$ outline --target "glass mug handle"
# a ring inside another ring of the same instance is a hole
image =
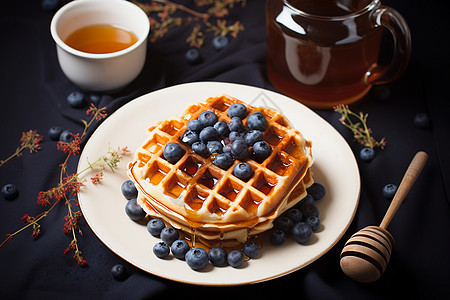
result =
[[[364,78],[364,82],[369,85],[386,83],[396,80],[405,70],[409,61],[411,49],[411,39],[409,27],[402,15],[392,8],[384,6],[382,6],[373,11],[370,17],[375,27],[382,26],[388,29],[391,34],[392,34],[394,43],[394,51],[392,60],[390,64],[386,66],[381,66],[376,63],[373,64],[366,73]]]

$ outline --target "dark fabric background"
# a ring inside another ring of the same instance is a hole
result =
[[[346,138],[357,158],[362,181],[360,204],[354,220],[344,237],[325,255],[310,265],[292,274],[267,282],[247,286],[220,288],[192,286],[168,281],[146,273],[132,266],[109,250],[94,234],[83,220],[80,224],[85,235],[78,241],[89,266],[84,268],[78,267],[72,257],[62,255],[70,240],[62,231],[66,209],[63,205],[56,208],[42,223],[42,234],[37,240],[32,239],[30,230],[23,232],[0,249],[1,266],[0,299],[154,299],[173,296],[188,299],[244,298],[265,299],[276,297],[294,297],[300,299],[384,299],[400,297],[404,299],[430,299],[450,293],[450,219],[449,200],[450,176],[448,107],[450,102],[448,91],[449,52],[444,1],[435,0],[425,1],[390,0],[385,2],[403,14],[411,28],[413,43],[412,57],[406,73],[396,82],[386,85],[391,95],[383,99],[377,96],[380,89],[375,87],[362,101],[350,106],[353,110],[369,113],[369,124],[378,139],[385,136],[389,144],[370,164],[360,161],[358,154],[361,147],[353,141],[350,132],[338,122],[339,115],[329,110],[315,110]],[[0,158],[4,159],[16,150],[22,132],[33,129],[44,135],[41,151],[14,159],[0,168],[0,186],[13,182],[21,192],[14,202],[0,198],[0,235],[2,239],[22,226],[20,219],[24,213],[35,216],[43,209],[36,204],[37,193],[55,186],[59,177],[59,166],[65,156],[47,136],[48,129],[56,125],[79,133],[83,127],[79,120],[84,117],[85,110],[70,108],[65,97],[77,88],[64,76],[57,62],[55,46],[50,35],[49,26],[53,13],[43,10],[38,0],[2,1],[0,5]],[[179,83],[208,80],[240,83],[274,90],[266,76],[264,0],[249,0],[245,8],[235,7],[230,18],[241,20],[246,29],[221,52],[213,50],[208,39],[201,53],[205,62],[195,66],[188,65],[184,58],[188,45],[184,42],[189,29],[175,29],[158,42],[150,43],[146,65],[139,77],[123,91],[102,97],[100,106],[106,106],[109,115],[139,95]],[[377,283],[361,284],[348,279],[339,269],[339,255],[345,241],[356,231],[368,225],[380,223],[389,203],[380,193],[386,183],[399,183],[413,155],[421,149],[429,154],[428,163],[388,229],[396,240],[390,263],[383,277]],[[417,129],[413,123],[414,116],[421,112],[429,113],[433,125],[428,129]],[[114,280],[109,270],[117,263],[124,264],[130,276],[123,282]],[[75,158],[68,165],[74,171],[77,163]]]

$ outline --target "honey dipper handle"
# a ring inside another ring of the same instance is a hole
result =
[[[426,162],[428,157],[427,153],[420,151],[415,155],[408,168],[389,207],[380,225],[381,228],[386,229],[387,228],[398,209],[401,205],[404,199],[419,175],[423,168]]]

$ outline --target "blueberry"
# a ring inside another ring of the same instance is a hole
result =
[[[245,126],[243,125],[242,120],[238,117],[232,117],[228,125],[230,131],[232,131],[241,132],[245,130]]]
[[[290,232],[294,224],[294,223],[291,219],[284,215],[283,215],[279,217],[274,221],[274,225],[275,229],[277,229],[281,230],[286,233],[286,234]]]
[[[230,131],[226,122],[226,121],[221,120],[223,121],[219,121],[214,124],[214,128],[215,128],[219,135],[219,136],[223,137],[227,137],[229,135]]]
[[[195,153],[201,155],[205,154],[207,152],[207,148],[206,144],[201,141],[196,141],[198,142],[193,143],[191,147],[194,152]]]
[[[48,134],[49,138],[54,141],[58,141],[62,132],[62,129],[60,127],[56,126],[49,128]]]
[[[227,252],[223,247],[217,246],[218,247],[214,247],[209,250],[208,255],[209,260],[214,266],[221,267],[225,266],[227,263]]]
[[[231,144],[225,144],[227,145],[223,146],[223,149],[222,149],[224,153],[229,153],[231,156]]]
[[[179,238],[179,233],[175,228],[171,226],[167,226],[161,230],[160,236],[162,241],[169,245],[171,244]]]
[[[213,154],[219,154],[223,152],[223,145],[218,141],[208,141],[206,147],[207,145],[207,149],[208,153]]]
[[[253,146],[256,142],[261,141],[263,141],[264,137],[262,132],[258,130],[250,130],[250,131],[246,133],[244,139],[245,141],[249,146]]]
[[[240,267],[243,263],[245,259],[244,255],[241,251],[237,250],[232,250],[227,256],[227,261],[229,265],[235,268],[236,268]]]
[[[418,113],[414,118],[414,124],[417,128],[424,129],[428,128],[430,124],[430,119],[428,114],[426,113]]]
[[[303,222],[299,222],[294,225],[291,231],[292,236],[297,243],[305,243],[309,241],[312,236],[313,232],[311,228],[307,223]]]
[[[204,127],[202,123],[197,119],[196,119],[189,121],[187,125],[187,129],[190,130],[194,131],[199,134]]]
[[[204,127],[213,126],[218,121],[218,117],[217,116],[213,111],[207,110],[205,111],[204,111],[198,116],[198,120],[201,122]]]
[[[129,200],[137,197],[138,193],[133,181],[130,180],[124,181],[121,186],[121,191],[124,197]]]
[[[186,253],[189,251],[190,247],[186,240],[177,240],[173,242],[171,246],[171,251],[174,256],[179,259],[184,260],[185,258]]]
[[[67,97],[67,100],[70,106],[74,108],[80,108],[84,107],[87,103],[87,100],[85,95],[84,94],[84,93],[77,91],[73,91],[75,92],[71,92]]]
[[[212,163],[218,167],[224,170],[226,170],[229,168],[230,168],[234,161],[230,153],[223,153],[218,155],[214,158],[214,159]]]
[[[360,157],[363,161],[368,162],[369,162],[375,157],[375,153],[374,149],[373,149],[369,147],[364,147],[366,148],[361,149],[360,153]]]
[[[182,142],[189,145],[190,147],[195,141],[196,143],[199,139],[199,138],[198,134],[194,131],[190,130],[186,130],[181,136],[180,138]]]
[[[266,129],[267,125],[267,121],[264,115],[260,112],[255,112],[250,115],[247,120],[247,125],[250,129],[263,131]]]
[[[264,160],[272,153],[272,149],[271,146],[264,141],[257,141],[253,146],[253,153],[255,157],[259,160]]]
[[[229,135],[229,138],[230,142],[234,142],[237,139],[243,139],[239,132],[235,131],[231,131]]]
[[[59,141],[67,143],[69,143],[74,139],[73,135],[68,129],[62,131],[59,137]]]
[[[165,147],[163,153],[164,158],[169,162],[173,164],[175,164],[183,155],[184,154],[182,148],[176,143],[168,143]]]
[[[292,208],[288,210],[287,209],[286,216],[289,218],[295,223],[300,222],[302,219],[303,215],[301,210],[296,208]]]
[[[1,193],[6,200],[12,200],[18,197],[19,192],[18,191],[18,190],[14,184],[7,184],[1,189]]]
[[[235,166],[233,171],[233,175],[240,179],[244,181],[248,181],[253,175],[253,171],[251,167],[248,163],[244,162],[240,162],[242,163],[239,163]]]
[[[202,248],[201,248],[196,247],[192,248],[186,253],[185,258],[186,262],[191,269],[196,270],[200,270],[204,269],[207,265],[209,261],[208,257],[208,253]]]
[[[270,241],[273,245],[278,245],[276,246],[283,244],[286,240],[287,239],[286,235],[284,231],[280,229],[276,229],[271,232]]]
[[[160,219],[154,218],[156,219],[151,219],[147,224],[147,229],[149,233],[153,236],[158,237],[160,237],[161,232],[164,227],[165,229],[165,225],[164,222]]]
[[[125,267],[121,264],[115,264],[111,269],[111,273],[114,279],[118,281],[122,281],[126,279],[127,275]]]
[[[313,232],[317,231],[319,229],[320,225],[320,221],[318,217],[314,216],[309,216],[306,220],[306,222],[311,228]]]
[[[219,51],[226,47],[228,44],[228,38],[225,36],[220,36],[213,37],[212,44],[215,50]]]
[[[136,198],[132,198],[134,199],[129,200],[126,205],[125,207],[125,211],[129,218],[135,221],[137,221],[143,219],[146,215],[146,213],[145,212],[137,202]]]
[[[308,194],[312,196],[313,197],[315,201],[321,200],[326,194],[326,189],[322,184],[318,182],[314,182],[310,187],[306,189]]]
[[[314,216],[318,217],[319,215],[319,211],[317,207],[313,204],[306,204],[300,207],[301,212],[302,210],[303,218],[304,220],[308,218],[310,216]]]
[[[153,252],[157,257],[162,259],[167,257],[168,256],[170,252],[170,248],[169,247],[166,243],[162,242],[159,242],[153,246]]]
[[[246,241],[243,245],[243,251],[246,256],[250,258],[255,258],[258,254],[260,249],[258,245],[253,241]]]
[[[242,139],[237,139],[232,143],[231,148],[231,153],[233,156],[235,158],[239,160],[245,160],[249,155],[249,151],[248,146],[244,140]]]
[[[189,62],[188,63],[193,65],[196,64],[200,63],[202,60],[199,50],[194,48],[192,48],[188,50],[185,55],[185,59]]]
[[[310,195],[306,195],[302,200],[295,205],[296,208],[299,208],[305,205],[310,204],[314,204],[315,202],[314,198]]]
[[[393,184],[388,184],[384,186],[382,190],[382,193],[384,197],[390,200],[393,199],[396,193],[398,188],[397,185]]]
[[[206,127],[200,132],[199,137],[201,141],[206,142],[214,140],[218,140],[219,136],[215,128],[211,126],[207,126],[209,127]]]
[[[238,118],[243,119],[246,117],[247,113],[247,109],[245,105],[241,103],[234,103],[236,104],[232,104],[228,109],[228,116],[231,118],[236,117],[240,117]]]
[[[41,5],[44,10],[52,12],[52,11],[56,11],[60,4],[60,0],[42,0]]]
[[[94,106],[98,107],[102,98],[102,96],[98,94],[95,94],[91,93],[93,94],[89,94],[89,100]]]

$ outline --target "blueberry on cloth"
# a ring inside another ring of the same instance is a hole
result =
[[[267,125],[267,121],[264,115],[260,112],[255,112],[250,115],[247,120],[247,125],[250,129],[263,131],[266,129]]]
[[[233,175],[240,179],[244,181],[248,181],[253,175],[253,171],[251,167],[248,163],[244,162],[241,162],[236,165],[233,170]]]
[[[259,130],[251,130],[245,134],[244,139],[246,143],[250,146],[253,146],[256,142],[261,141],[263,141],[264,137],[262,132]]]
[[[245,105],[241,103],[233,103],[228,109],[228,113],[227,113],[230,118],[237,117],[241,119],[243,119],[246,117],[247,113],[247,109]]]
[[[41,5],[44,10],[49,11],[54,11],[58,8],[60,4],[60,0],[42,0]]]
[[[204,127],[213,126],[218,121],[218,117],[217,116],[213,111],[207,110],[205,111],[204,111],[198,116],[198,120],[202,123]]]
[[[186,262],[191,269],[196,270],[200,270],[204,269],[207,265],[209,261],[208,257],[208,253],[202,248],[201,248],[196,247],[192,248],[186,253],[185,258]]]
[[[318,182],[314,182],[310,187],[306,189],[308,194],[312,196],[313,197],[315,201],[321,200],[326,194],[326,189],[322,184]]]
[[[207,151],[211,154],[219,154],[223,152],[223,145],[218,141],[208,141],[206,147],[207,145]]]
[[[169,247],[166,243],[162,242],[159,242],[153,246],[153,252],[157,257],[162,259],[168,256],[170,252],[170,248]]]
[[[291,231],[292,236],[297,243],[305,243],[309,241],[312,236],[313,232],[311,228],[307,223],[303,222],[298,222],[300,223],[295,224]]]
[[[223,247],[217,246],[212,248],[211,248],[208,253],[208,256],[209,260],[214,266],[221,267],[225,266],[227,263],[227,252]]]
[[[392,200],[396,193],[398,188],[397,185],[393,184],[388,184],[384,186],[382,190],[382,193],[384,197],[390,200]]]
[[[245,126],[243,125],[242,120],[238,117],[232,117],[229,123],[228,124],[229,130],[232,131],[241,132],[245,130]]]
[[[124,197],[129,200],[137,197],[138,193],[133,181],[130,180],[124,181],[121,186],[121,191]]]
[[[424,129],[428,128],[430,124],[430,119],[428,114],[426,113],[418,113],[414,118],[414,124],[417,128]]]
[[[320,221],[318,217],[314,216],[309,216],[306,220],[306,222],[311,228],[313,232],[317,231],[320,226]]]
[[[1,189],[1,193],[6,200],[12,200],[18,197],[19,192],[18,191],[18,190],[14,184],[7,184]]]
[[[145,212],[137,202],[136,198],[132,198],[134,199],[129,200],[126,205],[125,207],[125,211],[129,218],[135,221],[137,221],[143,219],[146,215],[146,213]]]
[[[364,147],[366,148],[361,149],[360,153],[360,157],[363,161],[368,162],[369,162],[375,157],[375,153],[374,149],[373,149],[369,147]]]
[[[194,153],[201,155],[206,153],[207,151],[207,147],[205,143],[201,141],[196,141],[198,142],[193,143],[191,147]]]
[[[227,170],[232,165],[234,161],[230,153],[223,153],[218,155],[214,158],[214,159],[212,163],[218,167],[224,170]]]
[[[115,264],[111,269],[111,273],[114,279],[118,281],[122,281],[126,279],[127,275],[125,267],[121,264]]]
[[[183,155],[183,151],[180,146],[176,143],[168,143],[165,147],[163,153],[164,158],[169,162],[173,164],[175,164]]]
[[[243,263],[245,259],[244,255],[241,251],[237,250],[232,250],[227,256],[227,261],[229,265],[235,268],[236,268],[240,267]]]
[[[216,130],[213,126],[207,126],[209,127],[205,127],[200,133],[199,136],[200,140],[206,143],[206,142],[214,140],[218,140],[219,136]]]
[[[74,138],[72,134],[68,129],[62,131],[59,137],[59,141],[67,143],[70,143]]]
[[[242,139],[237,139],[232,143],[231,148],[231,153],[233,157],[239,160],[245,160],[249,155],[249,151],[248,146],[244,140]]]
[[[250,258],[255,258],[258,254],[260,249],[258,245],[253,241],[246,241],[243,245],[243,251],[246,256]]]
[[[225,36],[220,36],[213,37],[212,44],[215,50],[219,51],[226,47],[228,44],[228,38]]]
[[[253,146],[253,153],[257,159],[261,160],[265,160],[272,152],[272,149],[270,145],[263,141],[257,141]]]
[[[160,237],[161,232],[164,227],[165,229],[165,225],[164,222],[160,219],[155,218],[148,221],[147,226],[146,226],[148,231],[151,235],[156,237]]]
[[[61,128],[57,126],[54,126],[49,129],[48,134],[49,138],[54,141],[58,141],[62,132],[62,130]]]
[[[170,245],[179,238],[179,234],[177,230],[173,227],[171,226],[167,226],[161,230],[160,236],[163,242],[168,243],[166,244]]]
[[[102,96],[98,94],[92,93],[88,95],[89,99],[89,100],[94,106],[98,107],[102,98]]]
[[[194,119],[194,120],[189,121],[187,125],[187,129],[190,130],[197,132],[199,135],[200,131],[205,127],[202,124],[198,119]]]
[[[190,247],[186,240],[177,240],[173,242],[171,246],[171,251],[174,256],[179,259],[184,260],[185,260],[185,256],[188,251],[189,251]]]
[[[84,94],[84,93],[77,91],[73,91],[67,96],[67,100],[70,106],[74,108],[80,108],[84,107],[87,103],[87,100],[85,95]]]
[[[214,124],[214,128],[215,128],[219,135],[219,136],[223,137],[227,137],[229,135],[230,131],[226,122],[227,121],[221,120],[223,121],[219,121]]]
[[[284,231],[280,229],[276,229],[271,232],[270,241],[272,244],[277,246],[283,244],[286,240],[287,239],[286,235]]]
[[[196,143],[199,139],[199,138],[198,134],[194,131],[190,130],[186,130],[181,136],[180,138],[182,142],[189,145],[190,147],[195,141]]]
[[[202,60],[199,50],[194,48],[191,48],[186,52],[185,57],[189,64],[193,64],[192,65],[200,63]]]

